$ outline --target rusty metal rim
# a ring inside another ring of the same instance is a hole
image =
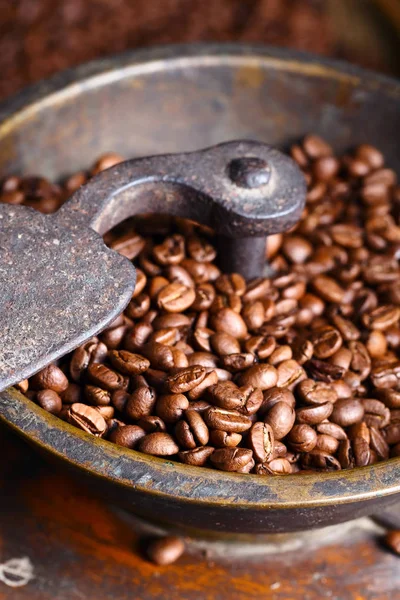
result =
[[[131,51],[92,61],[64,71],[38,83],[29,86],[10,98],[0,103],[0,139],[4,127],[11,127],[26,115],[26,111],[44,107],[49,103],[53,103],[58,95],[73,95],[80,84],[86,87],[97,87],[124,78],[129,74],[141,73],[176,67],[183,63],[212,64],[219,65],[225,62],[229,63],[243,61],[243,65],[248,65],[253,61],[258,64],[260,60],[267,66],[273,69],[282,69],[296,72],[300,71],[311,77],[332,77],[356,85],[360,80],[372,90],[379,89],[400,99],[400,81],[396,79],[341,61],[313,55],[309,53],[259,45],[202,43],[196,44],[170,45]]]
[[[186,466],[121,448],[105,441],[96,439],[48,414],[15,390],[11,389],[0,395],[0,419],[29,441],[90,475],[111,480],[118,485],[187,502],[215,505],[234,504],[237,508],[268,509],[320,506],[371,500],[380,496],[388,496],[400,492],[398,477],[400,458],[368,467],[332,473],[267,477],[233,474]],[[80,87],[95,87],[126,77],[127,73],[141,72],[176,67],[183,62],[217,64],[241,61],[248,65],[251,60],[260,61],[272,68],[300,71],[310,76],[331,77],[356,85],[362,78],[363,86],[400,98],[400,83],[396,80],[341,62],[292,51],[258,46],[230,44],[200,44],[196,45],[168,46],[125,53],[121,55],[92,62],[57,75],[49,80],[32,86],[0,105],[0,137],[5,128],[17,126],[20,119],[25,118],[34,105],[35,109],[59,100],[61,95],[73,95]]]
[[[11,387],[0,395],[0,419],[28,441],[47,453],[57,457],[69,465],[84,471],[89,475],[111,481],[115,484],[149,494],[159,495],[190,503],[203,503],[210,505],[234,504],[236,508],[255,509],[282,509],[314,507],[371,500],[381,496],[389,496],[400,492],[399,468],[400,457],[372,466],[336,472],[266,477],[254,475],[233,474],[204,468],[190,467],[170,460],[153,457],[121,447],[83,432],[45,411]]]

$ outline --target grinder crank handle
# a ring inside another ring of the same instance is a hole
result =
[[[218,236],[220,266],[224,272],[239,272],[248,279],[261,276],[265,268],[265,242],[268,235],[285,231],[293,226],[300,217],[305,201],[306,185],[303,175],[295,162],[280,152],[262,143],[250,141],[233,141],[195,152],[154,156],[126,161],[100,173],[75,192],[71,198],[54,216],[63,224],[74,230],[86,225],[102,235],[128,217],[149,212],[169,214],[190,219],[213,228]]]

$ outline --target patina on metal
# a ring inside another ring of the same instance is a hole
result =
[[[400,173],[399,132],[400,126],[400,82],[342,63],[287,50],[239,45],[205,45],[151,49],[105,59],[62,74],[19,95],[0,108],[0,171],[5,174],[41,173],[55,180],[89,166],[100,153],[114,150],[128,157],[195,150],[233,139],[249,139],[261,141],[282,149],[311,131],[327,138],[337,152],[342,152],[359,143],[375,143],[385,155],[389,165]],[[60,466],[73,469],[81,482],[95,487],[99,495],[151,520],[157,519],[167,526],[208,536],[259,534],[310,529],[380,512],[393,506],[400,497],[399,458],[366,467],[337,472],[267,477],[224,473],[191,467],[163,459],[154,458],[95,439],[47,413],[14,390],[0,393],[0,419]]]
[[[142,213],[165,213],[188,218],[211,227],[227,241],[219,244],[224,268],[227,272],[238,271],[250,279],[262,275],[265,262],[265,236],[288,229],[296,223],[304,206],[306,187],[303,175],[295,162],[278,151],[258,142],[239,142],[226,143],[200,152],[156,156],[124,162],[99,174],[79,189],[55,215],[44,216],[26,207],[0,205],[0,345],[0,391],[28,377],[99,332],[123,310],[131,298],[135,283],[135,271],[131,262],[105,247],[100,236],[128,217]],[[237,172],[247,172],[252,184],[244,187],[231,179],[229,167],[234,162]],[[268,179],[259,175],[259,164],[268,165]]]

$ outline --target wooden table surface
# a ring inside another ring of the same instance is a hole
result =
[[[330,543],[317,550],[288,551],[245,560],[234,558],[211,560],[202,555],[187,554],[171,567],[156,567],[145,560],[140,553],[140,538],[131,521],[78,485],[68,477],[45,463],[24,443],[1,428],[0,433],[2,456],[0,467],[0,599],[21,600],[146,600],[150,599],[175,600],[249,600],[253,599],[284,600],[323,600],[400,600],[400,560],[382,548],[376,529],[361,527],[337,543]],[[33,569],[33,579],[21,587],[8,587],[2,580],[6,561],[28,557]]]

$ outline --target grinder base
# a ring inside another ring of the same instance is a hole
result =
[[[0,580],[0,597],[11,597],[15,600],[68,600],[72,598],[129,600],[133,597],[148,600],[248,600],[264,598],[275,600],[319,600],[326,598],[369,600],[398,600],[400,585],[399,559],[381,547],[378,541],[383,530],[367,519],[360,519],[347,524],[299,534],[268,536],[257,543],[193,540],[187,542],[188,551],[174,565],[158,567],[148,562],[141,551],[142,536],[157,533],[145,523],[121,511],[116,511],[69,476],[66,470],[60,472],[43,460],[19,439],[1,428],[0,432],[4,459],[0,464],[0,566],[10,559],[27,557],[33,566],[34,580],[11,590]],[[293,544],[299,538],[301,543]]]

